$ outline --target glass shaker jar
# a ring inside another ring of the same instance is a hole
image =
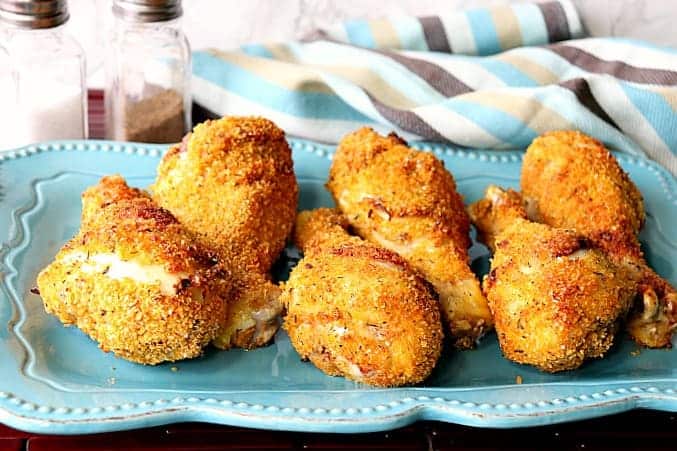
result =
[[[106,134],[109,139],[153,143],[172,143],[180,141],[190,125],[191,98],[189,88],[191,67],[189,45],[180,27],[179,21],[182,11],[180,0],[114,0],[113,5],[114,20],[112,38],[107,50],[106,61]]]
[[[84,51],[76,41],[65,32],[64,25],[69,18],[66,0],[0,0],[0,92],[0,149],[9,149],[36,142],[54,139],[81,139],[87,137],[87,105]]]

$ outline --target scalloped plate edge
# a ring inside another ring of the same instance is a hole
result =
[[[247,427],[306,432],[338,432],[342,433],[373,432],[398,428],[420,420],[435,420],[472,426],[506,428],[534,426],[586,419],[622,412],[636,408],[648,408],[673,412],[677,411],[677,388],[623,386],[623,387],[590,394],[525,404],[496,404],[465,402],[437,397],[433,398],[426,396],[408,397],[371,407],[332,409],[276,406],[197,397],[179,397],[154,401],[92,408],[78,408],[37,406],[5,392],[0,392],[0,421],[12,427],[37,433],[79,434],[125,430],[185,421],[196,421]]]
[[[635,408],[648,408],[677,412],[677,386],[671,379],[668,387],[660,388],[643,383],[567,398],[521,404],[480,404],[450,399],[419,396],[372,407],[337,409],[281,407],[209,398],[184,397],[101,407],[84,408],[54,407],[34,404],[6,392],[0,392],[0,422],[17,428],[34,432],[74,434],[122,430],[183,421],[198,421],[281,430],[337,432],[372,432],[400,427],[424,419],[452,422],[474,426],[507,427],[520,427],[555,423],[595,417],[629,410]],[[46,151],[70,150],[123,152],[132,155],[160,156],[166,146],[98,141],[75,142],[65,141],[30,146],[0,154],[0,164]],[[414,143],[415,147],[435,153],[490,162],[516,162],[521,160],[521,153],[517,151],[498,152],[455,149],[436,143]],[[645,167],[656,176],[669,201],[677,206],[677,183],[673,176],[655,162],[629,155],[616,155],[621,161]],[[333,154],[332,146],[294,139],[289,140],[293,148],[331,159]]]

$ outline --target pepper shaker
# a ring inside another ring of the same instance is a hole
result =
[[[106,87],[105,94],[107,135],[108,139],[153,143],[171,143],[180,141],[190,125],[191,99],[189,89],[191,66],[189,45],[178,23],[182,14],[181,0],[114,0],[113,5],[114,20],[112,38],[107,49],[106,62]]]
[[[36,142],[54,139],[81,139],[87,137],[87,106],[84,51],[76,41],[65,32],[64,25],[69,18],[66,0],[0,0],[0,101],[0,149],[9,149]]]

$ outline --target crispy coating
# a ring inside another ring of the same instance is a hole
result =
[[[120,176],[110,176],[102,179],[98,185],[89,188],[82,194],[83,210],[81,229],[59,252],[52,263],[39,274],[37,283],[47,311],[55,315],[66,325],[74,324],[98,342],[102,350],[137,363],[154,364],[199,356],[206,345],[216,337],[225,322],[230,285],[228,275],[217,261],[192,242],[191,236],[169,212],[157,206],[145,192],[128,187]]]
[[[153,197],[159,204],[173,213],[179,220],[204,246],[214,250],[235,278],[236,289],[230,302],[229,319],[223,334],[214,342],[218,347],[226,349],[235,346],[250,348],[266,344],[278,328],[278,318],[281,308],[277,299],[280,290],[269,280],[268,272],[283,248],[293,226],[298,200],[298,187],[294,174],[290,148],[285,139],[284,132],[269,120],[255,117],[226,117],[198,125],[181,143],[168,151],[159,166],[156,182],[152,187]]]
[[[549,132],[536,139],[526,151],[521,177],[522,191],[529,204],[529,213],[533,219],[555,227],[569,228],[584,236],[596,246],[602,249],[617,263],[624,265],[638,283],[638,300],[627,322],[627,329],[635,341],[648,347],[670,347],[673,332],[677,326],[677,291],[649,268],[642,255],[638,235],[644,221],[645,215],[641,194],[610,152],[599,142],[579,132],[571,131]]]
[[[505,191],[495,185],[491,185],[486,189],[485,198],[470,205],[467,210],[470,218],[476,227],[478,240],[486,244],[493,254],[496,252],[496,241],[499,234],[506,229],[516,221],[528,219],[525,203],[521,195],[517,192],[511,189]]]
[[[439,308],[432,288],[399,255],[349,235],[344,229],[345,221],[336,210],[319,209],[309,212],[303,212],[298,215],[295,240],[305,256],[292,271],[281,298],[287,309],[284,325],[297,352],[327,374],[344,377],[375,386],[386,387],[418,383],[429,375],[440,356],[443,336]]]
[[[293,226],[297,208],[298,188],[294,173],[290,148],[281,129],[268,119],[253,117],[226,117],[197,125],[181,144],[169,150],[158,167],[156,183],[151,187],[154,200],[174,214],[206,246],[215,249],[224,260],[255,269],[262,274],[268,271],[283,249]]]
[[[495,322],[495,327],[503,354],[512,361],[533,365],[544,371],[551,372],[575,369],[587,359],[602,357],[611,346],[620,324],[630,307],[636,286],[623,267],[615,265],[602,251],[588,248],[585,240],[571,231],[532,222],[526,218],[526,211],[518,193],[490,186],[484,198],[469,207],[470,216],[484,237],[489,237],[487,244],[494,249],[490,273],[483,279],[483,285]]]
[[[315,210],[301,212],[297,215],[293,238],[294,243],[301,252],[308,253],[321,245],[335,241],[340,243],[348,241],[350,239],[347,232],[349,224],[346,218],[338,211],[326,208],[320,208]],[[363,242],[357,237],[351,239],[357,244]]]
[[[405,142],[394,134],[384,137],[368,128],[363,128],[343,138],[334,157],[327,186],[351,225],[360,236],[399,254],[430,281],[438,292],[444,318],[456,347],[469,348],[492,326],[492,318],[478,281],[468,265],[469,229],[470,223],[452,177],[441,162],[430,153],[417,151],[407,147]]]
[[[641,255],[637,236],[644,222],[644,210],[641,194],[614,158],[599,141],[576,131],[548,132],[534,140],[525,154],[521,177],[521,190],[528,203],[533,219],[553,226],[573,229],[584,235],[597,246],[614,255],[622,254]]]

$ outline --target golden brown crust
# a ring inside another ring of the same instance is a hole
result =
[[[82,225],[79,235],[66,245],[67,249],[73,245],[86,245],[91,252],[115,252],[124,259],[132,259],[144,264],[159,264],[166,265],[168,270],[174,272],[192,271],[199,265],[214,266],[217,260],[203,247],[194,242],[192,237],[170,212],[159,206],[143,191],[128,186],[121,176],[105,176],[98,184],[86,189],[82,196],[83,208]],[[161,239],[162,234],[173,239]]]
[[[484,198],[468,206],[467,210],[472,223],[477,227],[478,239],[487,245],[493,253],[496,249],[496,236],[503,230],[510,225],[517,219],[527,219],[527,214],[523,200],[520,194],[512,189],[504,190],[494,185],[489,185],[486,189],[486,193]]]
[[[96,220],[98,216],[98,212],[112,203],[124,201],[136,201],[143,202],[142,199],[151,197],[144,191],[137,188],[129,187],[121,176],[117,175],[106,176],[101,178],[98,184],[88,188],[82,193],[81,198],[83,207],[82,211],[81,220],[82,225],[86,227],[87,220]]]
[[[624,266],[638,284],[638,301],[629,318],[628,330],[635,341],[648,347],[669,347],[677,324],[677,291],[647,266],[641,251],[638,235],[644,221],[645,215],[641,194],[610,152],[599,142],[579,132],[569,131],[549,132],[536,139],[528,149],[525,155],[521,178],[522,190],[530,205],[535,219],[552,226],[569,228],[584,236],[596,246],[604,250],[616,263]]]
[[[294,175],[290,149],[284,137],[284,132],[267,119],[252,117],[228,117],[199,124],[182,144],[167,153],[158,168],[158,177],[151,189],[155,200],[174,214],[204,245],[215,249],[224,260],[257,270],[261,273],[267,272],[283,248],[293,225],[298,200],[298,186]]]
[[[333,240],[346,241],[346,231],[349,225],[348,222],[340,212],[334,209],[324,208],[320,208],[312,211],[303,211],[298,213],[294,230],[293,239],[294,243],[301,252],[307,252],[312,248],[318,247],[321,243]]]
[[[469,220],[452,176],[432,154],[411,149],[394,133],[384,138],[368,128],[363,128],[342,138],[334,157],[327,186],[351,226],[362,237],[400,254],[409,264],[421,272],[435,287],[439,294],[444,317],[457,347],[469,348],[491,327],[492,319],[478,281],[468,266]]]
[[[204,246],[214,250],[229,269],[236,281],[226,328],[214,344],[225,349],[234,346],[249,348],[264,345],[275,334],[277,318],[267,316],[280,314],[280,306],[276,299],[279,291],[269,280],[267,275],[271,266],[284,247],[293,225],[298,201],[298,186],[294,174],[291,152],[283,131],[267,119],[255,117],[227,117],[198,125],[181,143],[168,151],[158,168],[158,176],[152,188],[153,198],[161,205],[171,211]]]
[[[384,138],[371,129],[366,127],[344,137],[341,141],[334,157],[327,186],[336,199],[344,195],[357,194],[371,217],[377,216],[395,218],[421,217],[431,221],[436,233],[444,236],[464,252],[470,245],[469,230],[470,224],[463,205],[463,200],[457,191],[454,180],[442,162],[429,153],[408,148],[406,142],[392,133]],[[350,222],[354,225],[350,214],[344,211]]]
[[[154,364],[198,356],[224,325],[230,288],[228,273],[198,246],[193,244],[190,236],[168,212],[154,204],[146,194],[137,189],[129,188],[120,176],[103,177],[99,184],[86,190],[83,196],[83,214],[81,231],[60,250],[53,262],[38,275],[38,286],[47,311],[55,315],[66,325],[74,324],[97,341],[102,349],[137,363]],[[138,281],[129,276],[112,276],[116,264],[132,264],[136,269],[150,268],[176,275],[178,279],[170,294],[158,280]]]
[[[297,223],[297,236],[305,236],[311,245],[290,276],[281,298],[287,309],[284,325],[297,352],[329,375],[339,375],[372,385],[386,387],[417,383],[426,378],[432,370],[441,352],[442,332],[439,309],[433,292],[425,281],[399,256],[335,229],[339,216],[334,210],[321,209],[302,213]],[[330,235],[331,239],[314,239],[311,234]],[[322,230],[322,224],[326,224],[329,230]]]
[[[507,358],[516,362],[534,365],[544,371],[553,372],[574,369],[580,366],[584,360],[603,356],[612,344],[620,323],[624,318],[631,304],[636,286],[623,267],[613,264],[602,251],[588,248],[588,243],[574,232],[528,221],[517,192],[503,191],[496,187],[489,187],[486,198],[468,208],[478,229],[488,228],[494,237],[495,249],[490,272],[484,279],[483,286],[492,311],[501,349]]]
[[[547,133],[534,140],[525,154],[521,177],[521,187],[524,197],[533,202],[537,217],[532,219],[557,227],[572,229],[585,236],[611,255],[641,255],[637,236],[644,222],[644,208],[641,194],[615,159],[599,141],[577,131],[557,131]]]

